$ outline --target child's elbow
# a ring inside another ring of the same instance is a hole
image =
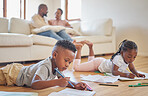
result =
[[[79,67],[77,66],[73,66],[73,70],[77,72],[79,71]]]
[[[38,86],[37,87],[35,83],[32,83],[31,86],[32,89],[37,90],[43,89],[41,88]]]
[[[40,89],[35,86],[31,85],[31,88],[37,90],[38,90]]]
[[[74,69],[73,67],[74,71],[79,72],[84,71],[82,69],[78,67],[74,67]]]
[[[74,71],[78,72],[79,70],[78,69],[74,67],[74,69],[73,67]]]
[[[112,73],[114,76],[118,76],[119,74],[118,75],[117,71],[112,71]]]

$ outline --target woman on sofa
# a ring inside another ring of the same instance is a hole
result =
[[[60,8],[58,8],[55,13],[55,19],[52,19],[48,21],[49,25],[57,25],[71,28],[73,27],[65,20],[61,20],[61,17],[63,13],[63,10]]]
[[[52,19],[48,21],[49,26],[50,25],[57,26],[63,26],[69,28],[74,28],[67,22],[69,21],[63,20],[61,19],[62,13],[63,15],[63,10],[60,8],[58,8],[55,13],[55,19]],[[69,33],[69,35],[73,35],[71,34]]]
[[[41,28],[41,27],[49,25],[46,21],[44,17],[45,16],[47,16],[48,10],[47,6],[44,4],[40,4],[38,8],[38,14],[36,14],[32,17],[32,21],[31,25],[35,28]],[[74,40],[66,33],[64,29],[57,32],[52,31],[54,30],[49,30],[37,33],[37,35],[40,35],[54,38],[58,40],[64,40],[62,39],[72,41]],[[63,26],[62,24],[61,26]]]

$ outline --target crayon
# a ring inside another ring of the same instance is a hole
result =
[[[129,87],[139,87],[148,86],[148,85],[129,85]]]
[[[108,84],[100,84],[98,85],[110,86],[114,86],[118,87],[118,85]]]
[[[148,85],[148,83],[138,83],[138,85]]]
[[[111,76],[109,75],[105,73],[104,72],[104,76]]]

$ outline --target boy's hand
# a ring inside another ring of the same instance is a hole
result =
[[[59,84],[57,84],[61,87],[66,87],[68,85],[68,81],[70,81],[70,77],[64,77],[66,78],[60,77],[59,80]]]
[[[134,79],[135,75],[131,73],[127,73],[127,77],[133,79]]]
[[[81,90],[87,90],[87,85],[85,83],[81,82],[79,84],[78,82],[75,86],[76,89]]]
[[[145,75],[143,74],[137,73],[136,76],[139,77],[144,77],[145,79]]]

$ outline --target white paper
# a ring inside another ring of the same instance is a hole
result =
[[[138,71],[138,73],[146,75],[145,76],[145,78],[141,77],[135,77],[134,79],[123,77],[119,77],[119,80],[137,80],[148,79],[148,73],[143,73],[145,72]],[[112,73],[105,73],[108,75],[113,76]]]
[[[38,93],[32,92],[12,92],[0,91],[0,96],[38,96]]]
[[[74,89],[67,88],[63,90],[58,92],[53,92],[47,96],[92,96],[97,92],[93,91],[87,91]]]
[[[119,77],[120,76],[109,76],[95,75],[90,75],[86,76],[84,75],[79,76],[81,77],[81,80],[91,81],[94,82],[98,82],[109,83],[113,83],[117,81],[118,81]]]
[[[148,73],[146,73],[138,71],[138,73],[146,75],[145,76],[145,78],[141,77],[136,77],[133,79],[128,78],[124,77],[120,77],[119,80],[137,80],[148,79]]]

